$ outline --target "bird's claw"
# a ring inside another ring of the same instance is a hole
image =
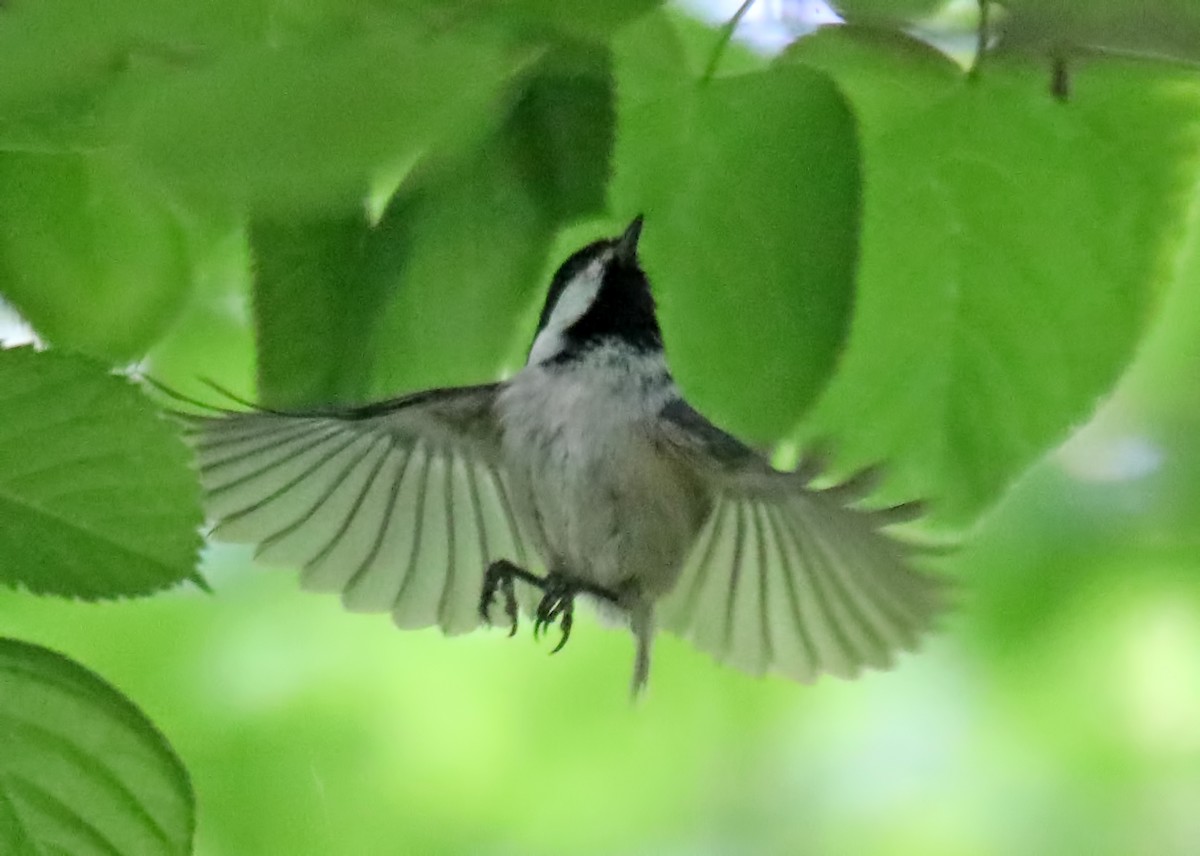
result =
[[[514,589],[514,580],[518,579],[542,589],[543,595],[534,613],[533,633],[536,640],[557,621],[563,636],[550,653],[556,653],[564,647],[569,638],[573,624],[574,599],[580,592],[617,603],[617,595],[606,589],[553,572],[543,577],[538,577],[506,560],[497,560],[486,569],[479,605],[479,616],[484,623],[491,625],[490,610],[498,593],[503,594],[506,614],[511,624],[509,636],[514,636],[518,628],[518,607]]]
[[[573,608],[576,589],[560,575],[550,574],[544,581],[544,595],[536,608],[533,632],[536,639],[558,620],[562,634],[560,640],[550,653],[556,653],[564,647],[569,638],[573,622]]]
[[[490,609],[495,600],[498,589],[504,596],[505,613],[510,622],[509,637],[515,636],[518,629],[518,611],[513,580],[513,574],[505,562],[494,562],[486,571],[479,607],[480,618],[485,624],[491,625]]]

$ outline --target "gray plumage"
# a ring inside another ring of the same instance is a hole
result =
[[[885,527],[916,515],[915,504],[871,512],[853,505],[870,486],[867,477],[822,491],[811,487],[812,467],[784,473],[690,407],[681,397],[667,369],[648,286],[635,258],[641,218],[623,236],[586,247],[565,263],[554,280],[526,368],[504,383],[430,391],[357,408],[282,412],[262,409],[185,415],[218,539],[255,544],[264,562],[299,566],[305,588],[338,592],[351,610],[388,611],[403,629],[437,625],[451,635],[476,628],[485,569],[498,558],[603,589],[602,611],[629,625],[636,639],[634,690],[646,682],[653,638],[659,628],[680,634],[720,661],[757,675],[771,669],[805,682],[825,672],[851,678],[864,666],[887,668],[895,651],[913,648],[941,606],[941,584],[912,565],[913,548],[887,534]]]

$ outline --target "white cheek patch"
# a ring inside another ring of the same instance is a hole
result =
[[[536,338],[531,349],[528,361],[529,365],[543,363],[555,357],[563,350],[564,344],[563,336],[566,330],[579,321],[592,305],[596,298],[603,280],[604,269],[608,259],[608,253],[592,261],[586,268],[574,277],[564,289],[554,307],[546,324]]]

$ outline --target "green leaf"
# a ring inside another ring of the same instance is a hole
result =
[[[605,209],[616,123],[611,63],[608,53],[594,52],[593,61],[583,68],[572,65],[562,67],[547,61],[547,69],[529,80],[502,134],[508,139],[501,144],[509,148],[506,156],[522,168],[524,180],[538,197],[539,202],[556,220],[565,223],[597,214]],[[581,49],[575,48],[572,55],[577,58]]]
[[[542,276],[553,235],[565,224],[602,211],[610,167],[615,123],[607,61],[575,74],[554,64],[530,79],[504,125],[477,151],[438,167],[403,191],[381,227],[373,271],[387,282],[391,298],[381,322],[375,393],[492,379],[510,355],[514,329],[530,304],[540,302],[549,281]]]
[[[57,92],[67,92],[117,80],[132,64],[149,63],[168,67],[211,56],[215,53],[265,39],[269,30],[277,37],[279,32],[277,4],[244,0],[207,0],[202,4],[183,0],[57,0],[47,3],[5,3],[0,36],[0,103],[36,103]]]
[[[547,285],[541,276],[550,242],[558,226],[602,210],[609,170],[614,120],[606,60],[577,66],[553,62],[529,77],[502,126],[476,147],[428,156],[405,180],[378,225],[370,226],[361,214],[282,225],[257,224],[252,231],[256,267],[255,310],[260,358],[260,390],[266,401],[317,403],[356,400],[424,387],[484,381],[494,377],[510,354],[514,327]]]
[[[713,72],[715,76],[732,75],[761,70],[770,64],[770,58],[737,40],[727,39],[724,32],[725,22],[719,22],[715,27],[675,7],[666,9],[662,17],[669,20],[694,76],[701,77],[707,73],[719,47],[720,52]]]
[[[513,326],[524,308],[546,285],[537,279],[554,229],[552,214],[527,182],[522,168],[511,158],[500,141],[495,141],[424,187],[418,183],[398,198],[381,225],[370,274],[385,284],[389,298],[379,320],[376,340],[378,359],[372,385],[375,396],[426,387],[481,382],[495,378],[511,344]]]
[[[183,228],[161,197],[101,156],[80,154],[23,154],[0,152],[0,291],[27,318],[47,341],[120,363],[140,356],[164,333],[190,292],[191,276]]]
[[[536,56],[533,49],[516,45],[506,34],[489,29],[461,27],[433,34],[418,26],[390,20],[373,29],[322,43],[232,54],[130,85],[115,102],[109,115],[111,133],[126,144],[128,157],[198,199],[250,204],[259,211],[292,214],[296,208],[327,212],[359,199],[375,170],[412,159],[437,140],[459,137],[491,122],[498,98],[514,74]]]
[[[251,324],[251,265],[246,228],[239,217],[192,231],[192,250],[195,285],[192,295],[169,334],[150,351],[142,363],[146,374],[185,394],[204,399],[212,398],[212,389],[202,382],[211,379],[242,397],[254,397],[254,331]]]
[[[90,599],[146,594],[180,582],[192,573],[201,539],[197,531],[202,521],[197,483],[182,441],[149,401],[127,379],[109,374],[103,366],[80,356],[23,347],[0,352],[0,583],[27,588],[32,592]]]
[[[551,27],[576,37],[599,40],[607,39],[619,28],[662,5],[662,0],[580,0],[570,3],[564,3],[559,0],[502,0],[498,12],[539,28]]]
[[[950,58],[925,42],[896,31],[883,28],[843,25],[824,28],[792,44],[778,60],[783,63],[799,63],[823,71],[832,78],[851,103],[863,135],[878,133],[949,94],[964,79],[961,67]],[[872,147],[864,146],[864,157],[871,157]]]
[[[944,4],[944,0],[837,0],[832,4],[847,21],[891,22],[898,23],[916,20],[924,16],[931,14]]]
[[[1111,49],[1200,61],[1200,5],[1193,0],[1144,0],[1135,4],[1124,0],[1011,0],[1005,4],[1010,13],[1003,25],[1003,47],[1007,50],[1057,54],[1077,47]]]
[[[125,856],[183,856],[190,853],[194,829],[194,798],[187,772],[162,735],[144,715],[116,689],[80,665],[50,650],[0,637],[0,769],[0,852],[14,856],[61,853],[73,856]]]
[[[688,70],[668,22],[656,16],[629,30],[618,43],[619,132],[611,197],[614,214],[646,213],[642,258],[659,297],[670,358],[683,388],[702,410],[736,433],[758,441],[777,439],[789,430],[828,380],[847,329],[853,292],[859,211],[858,151],[853,119],[843,98],[823,75],[793,65],[699,83]]]
[[[847,464],[888,460],[895,496],[929,496],[945,522],[963,525],[992,503],[1020,472],[1088,415],[1127,365],[1164,286],[1171,281],[1185,214],[1196,177],[1200,95],[1195,81],[1177,71],[1138,63],[1097,62],[1080,69],[1075,97],[1064,105],[1050,96],[1042,70],[992,62],[978,82],[929,82],[923,98],[905,97],[903,110],[888,110],[862,97],[873,74],[881,81],[903,74],[899,54],[865,62],[863,51],[847,51],[840,70],[831,55],[825,61],[861,110],[866,190],[858,301],[850,342],[838,374],[806,426],[806,434],[829,436]]]
[[[254,311],[258,364],[258,389],[262,402],[274,406],[321,405],[362,400],[365,393],[373,355],[367,347],[382,300],[375,285],[364,277],[365,256],[371,236],[365,213],[360,209],[352,215],[291,221],[259,221],[252,226],[250,238],[254,261]]]

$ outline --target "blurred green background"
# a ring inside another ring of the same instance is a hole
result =
[[[192,775],[198,802],[196,853],[205,856],[452,854],[912,854],[921,856],[1043,854],[1186,856],[1200,851],[1200,245],[1193,216],[1177,273],[1118,387],[1065,443],[1042,456],[972,528],[961,551],[937,563],[959,583],[959,603],[936,637],[890,672],[802,688],[779,678],[756,680],[719,667],[674,637],[659,637],[649,692],[634,706],[626,696],[631,640],[583,617],[565,651],[549,658],[550,644],[493,630],[447,641],[435,631],[399,633],[384,616],[350,615],[332,598],[300,593],[294,572],[254,566],[245,551],[210,544],[200,567],[214,594],[189,586],[145,600],[91,604],[45,599],[0,587],[0,632],[62,651],[105,677],[137,703],[167,737]],[[254,389],[256,327],[246,285],[245,247],[234,231],[206,225],[193,282],[141,366],[190,392],[199,373],[244,392]],[[319,175],[286,203],[302,210],[313,187],[337,179]],[[498,330],[492,351],[519,352],[521,338]],[[266,171],[255,191],[269,197],[287,179]],[[430,372],[454,370],[458,357],[448,348]],[[459,262],[434,247],[424,265]],[[538,258],[518,264],[514,279],[540,267]],[[552,252],[569,249],[577,236],[568,231]],[[285,371],[272,388],[288,390]]]

